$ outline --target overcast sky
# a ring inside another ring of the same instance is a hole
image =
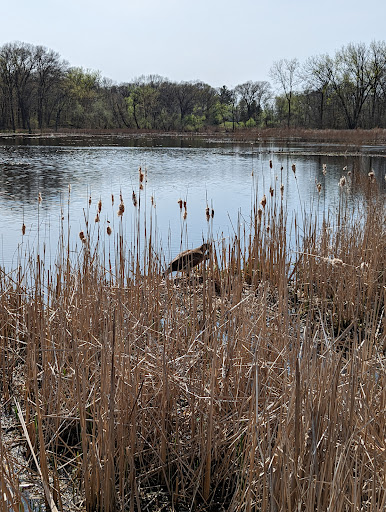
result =
[[[273,62],[282,58],[297,58],[303,63],[307,57],[325,53],[334,54],[335,50],[351,42],[366,42],[386,39],[386,0],[327,0],[320,2],[309,0],[172,0],[17,0],[2,2],[0,44],[17,41],[43,45],[56,51],[72,65],[100,71],[102,75],[118,83],[127,82],[140,75],[157,74],[176,81],[202,80],[215,87],[223,85],[231,87],[249,80],[269,80],[269,70]]]

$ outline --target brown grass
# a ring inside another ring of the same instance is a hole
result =
[[[32,256],[27,266],[9,274],[0,269],[0,387],[3,419],[25,423],[28,436],[20,429],[21,438],[29,438],[33,451],[38,455],[39,477],[60,509],[98,511],[130,510],[329,511],[384,511],[386,507],[386,451],[385,292],[386,243],[384,198],[377,196],[374,184],[366,184],[367,195],[355,216],[342,207],[336,218],[326,219],[321,230],[306,219],[300,227],[304,234],[293,252],[288,249],[287,233],[290,229],[281,198],[266,191],[266,206],[261,214],[258,199],[252,213],[251,233],[238,232],[234,239],[214,244],[209,261],[190,277],[162,278],[161,255],[154,252],[151,237],[142,241],[137,233],[128,254],[119,230],[111,238],[114,249],[110,259],[116,262],[105,265],[85,226],[78,259],[72,260],[64,234],[56,267],[47,269],[43,258]],[[24,462],[14,457],[10,444],[0,435],[1,510],[17,510],[22,494],[16,468]],[[15,401],[21,409],[16,416]]]
[[[285,127],[265,128],[251,128],[237,127],[235,131],[225,129],[221,126],[211,126],[197,132],[166,132],[158,130],[114,129],[61,129],[59,133],[48,130],[40,131],[32,135],[24,132],[14,133],[1,133],[2,138],[32,137],[55,137],[59,138],[72,137],[79,137],[79,139],[91,137],[100,138],[113,136],[120,136],[131,139],[147,137],[148,136],[173,138],[177,137],[190,139],[196,137],[200,137],[205,139],[218,138],[234,142],[269,141],[273,139],[286,141],[322,143],[336,143],[344,146],[359,147],[364,144],[377,145],[384,145],[386,141],[386,129],[380,128],[350,130],[346,129],[309,129],[297,127],[289,128]]]

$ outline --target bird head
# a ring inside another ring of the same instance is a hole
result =
[[[210,247],[210,244],[208,243],[203,243],[200,249],[201,249],[201,250],[204,254],[205,252],[209,251]]]

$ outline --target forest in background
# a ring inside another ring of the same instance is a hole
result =
[[[224,86],[217,88],[200,81],[173,81],[158,75],[143,76],[118,84],[104,77],[97,71],[72,66],[51,49],[22,42],[7,43],[0,47],[0,131],[26,131],[72,129],[122,130],[199,131],[214,128],[231,131],[240,128],[269,127],[291,127],[311,129],[357,129],[386,128],[386,41],[374,41],[370,44],[351,43],[339,49],[331,56],[327,54],[310,57],[303,64],[297,59],[282,59],[273,63],[270,72],[270,81],[248,81],[231,88]]]

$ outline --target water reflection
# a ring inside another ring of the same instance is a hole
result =
[[[366,151],[359,155],[347,152],[340,155],[337,148],[329,146],[258,144],[233,144],[223,141],[202,141],[196,139],[143,137],[138,139],[110,137],[103,138],[103,145],[96,145],[97,138],[15,138],[0,139],[0,264],[10,267],[16,264],[18,251],[34,249],[38,243],[45,243],[47,253],[55,257],[58,237],[63,217],[70,216],[72,244],[77,244],[77,233],[85,227],[85,216],[93,222],[97,203],[100,198],[103,205],[100,228],[104,230],[108,220],[115,230],[120,230],[130,239],[134,231],[137,213],[131,201],[133,190],[138,194],[138,167],[147,171],[147,183],[141,194],[142,213],[148,220],[151,211],[158,242],[172,256],[182,247],[201,245],[210,228],[214,237],[233,236],[238,217],[248,226],[252,201],[268,194],[271,186],[277,193],[283,182],[285,202],[288,212],[315,211],[321,214],[337,206],[341,192],[338,186],[340,176],[350,174],[345,192],[347,200],[354,201],[360,192],[356,185],[358,176],[373,169],[381,189],[385,191],[386,158]],[[177,202],[179,198],[187,201],[188,215],[186,222],[182,220]],[[126,205],[123,221],[119,224],[117,212],[120,192]],[[208,225],[205,214],[207,204],[215,210],[213,224]],[[24,222],[27,234],[22,238],[21,227]],[[37,199],[39,191],[44,199],[39,206]],[[151,207],[151,196],[155,199],[156,209]],[[321,194],[317,192],[316,183],[321,183]],[[296,164],[296,179],[292,169],[292,164]],[[328,171],[323,175],[323,163]],[[67,191],[71,184],[71,197]],[[116,198],[112,205],[111,195]],[[270,169],[269,159],[274,163]]]

